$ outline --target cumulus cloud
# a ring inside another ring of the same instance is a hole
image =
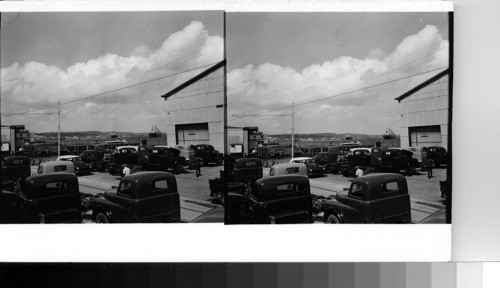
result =
[[[216,35],[210,35],[202,22],[194,21],[183,29],[170,35],[157,50],[153,51],[141,43],[132,50],[129,56],[121,56],[114,54],[106,54],[84,62],[76,63],[65,69],[59,67],[37,62],[17,63],[1,68],[2,112],[25,110],[35,107],[40,107],[56,104],[59,100],[63,103],[73,101],[105,92],[114,91],[97,97],[93,97],[87,102],[77,102],[68,104],[68,115],[86,115],[86,126],[92,126],[100,128],[92,119],[97,119],[119,113],[114,105],[114,111],[105,108],[111,104],[134,102],[131,108],[121,105],[123,110],[122,115],[132,115],[144,106],[158,108],[158,105],[150,105],[144,101],[137,100],[155,97],[160,101],[160,95],[170,89],[176,83],[190,77],[201,70],[174,77],[165,78],[160,81],[152,81],[143,85],[133,85],[220,61],[223,57],[222,38]],[[35,123],[33,130],[44,129]],[[134,86],[123,90],[116,91],[119,87]],[[94,128],[81,126],[86,131]]]
[[[364,59],[358,59],[347,55],[309,66],[299,71],[289,67],[284,67],[270,63],[264,63],[256,65],[249,65],[230,71],[228,75],[228,107],[231,115],[250,115],[259,114],[270,115],[291,113],[291,109],[275,109],[296,104],[295,112],[303,112],[299,120],[297,133],[322,132],[352,132],[380,134],[385,126],[398,127],[397,108],[395,98],[439,71],[385,85],[377,84],[447,66],[448,62],[448,41],[444,40],[436,27],[428,25],[419,32],[404,39],[391,51],[386,52],[374,46]],[[282,133],[289,132],[291,119],[276,115],[276,120],[269,121],[270,117],[244,117],[239,119],[230,117],[229,126],[257,125],[266,133]],[[271,122],[278,122],[283,124],[270,126]],[[376,86],[369,89],[361,89],[369,86]],[[360,90],[353,93],[344,94],[355,90]],[[406,65],[418,59],[414,64]],[[300,105],[312,101],[309,105]]]

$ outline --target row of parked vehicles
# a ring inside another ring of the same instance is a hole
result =
[[[365,147],[365,148],[351,148],[347,154],[339,151],[329,152],[320,152],[314,157],[299,157],[291,159],[289,163],[302,163],[306,165],[306,170],[309,177],[325,175],[323,173],[341,174],[347,177],[354,176],[357,167],[362,167],[366,174],[377,172],[387,172],[398,173],[403,172],[408,175],[412,175],[416,174],[419,168],[423,171],[427,169],[427,159],[432,159],[434,166],[439,167],[447,163],[447,154],[445,149],[441,147],[430,147],[426,148],[412,147],[408,149],[396,148]]]
[[[138,172],[143,170],[156,171],[163,171],[172,170],[177,173],[181,173],[185,168],[192,169],[194,168],[195,157],[199,157],[202,165],[220,165],[222,162],[222,154],[215,150],[213,146],[208,144],[200,144],[198,145],[178,145],[172,146],[158,145],[149,147],[148,161],[147,165],[139,165],[138,153],[139,145],[131,145],[117,146],[112,152],[107,150],[90,150],[84,151],[81,155],[81,160],[91,166],[91,170],[102,172],[107,171],[113,175],[119,175],[123,176],[124,167],[128,167],[132,173]]]
[[[225,224],[271,224],[312,223],[318,220],[327,223],[411,223],[411,217],[410,200],[406,178],[400,174],[392,173],[377,173],[354,179],[346,194],[340,194],[330,197],[315,196],[311,194],[309,181],[304,163],[287,163],[274,165],[270,170],[269,175],[264,177],[262,167],[262,161],[258,158],[241,158],[236,160],[231,164],[226,166],[227,172],[221,170],[221,178],[211,180],[210,184],[212,196],[224,199],[226,215]],[[224,183],[223,177],[227,177],[227,187]]]
[[[31,170],[29,158],[25,156],[10,156],[2,159],[2,191],[0,195],[0,223],[77,223],[82,222],[84,212],[91,211],[91,220],[98,223],[145,223],[152,222],[171,223],[180,222],[180,198],[177,187],[175,176],[167,172],[155,171],[141,172],[121,178],[119,185],[97,195],[84,195],[80,193],[78,179],[75,174],[68,170],[58,170],[41,174],[31,175]],[[65,161],[59,161],[65,165]]]
[[[299,223],[311,223],[318,220],[327,223],[411,223],[410,200],[406,178],[399,172],[404,172],[408,175],[413,175],[417,168],[425,169],[425,157],[433,157],[437,166],[447,163],[446,151],[441,147],[426,149],[415,159],[412,151],[399,148],[374,148],[353,148],[346,154],[339,152],[320,152],[314,158],[302,157],[292,158],[289,163],[276,164],[271,167],[268,175],[263,175],[262,162],[260,158],[241,158],[227,162],[219,178],[210,180],[211,196],[219,199],[225,205],[226,213],[225,222],[229,224]],[[368,171],[368,175],[354,179],[346,194],[340,193],[332,197],[315,196],[310,193],[309,177],[319,176],[326,172],[335,174],[340,172],[345,176],[354,175],[355,167],[363,166]]]
[[[146,169],[151,171],[138,171],[122,178],[119,185],[96,195],[84,195],[80,193],[77,175],[91,174],[91,170],[98,171],[108,170],[111,174],[115,173],[120,174],[124,165],[137,165],[137,146],[118,146],[111,155],[106,151],[85,151],[82,156],[72,155],[61,156],[55,161],[40,163],[36,175],[31,175],[30,159],[26,156],[9,156],[2,159],[2,192],[0,196],[0,223],[77,223],[83,221],[83,215],[91,211],[90,220],[99,223],[173,223],[180,222],[180,200],[175,175],[164,171],[171,169],[178,172],[188,163],[185,157],[180,155],[180,149],[162,146],[154,146],[149,149],[149,162]],[[210,145],[196,145],[205,164],[214,163],[219,165],[221,157]],[[106,153],[110,156],[106,161]]]

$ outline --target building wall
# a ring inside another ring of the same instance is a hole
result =
[[[223,68],[221,68],[194,83],[168,98],[165,102],[166,118],[166,132],[168,145],[177,145],[176,125],[193,124],[208,123],[209,143],[204,143],[213,145],[216,150],[224,152],[224,87]],[[196,145],[201,143],[192,143]]]
[[[448,150],[448,112],[449,104],[448,81],[448,76],[446,75],[404,99],[399,104],[400,127],[401,143],[401,148],[408,148],[410,143],[410,127],[422,127],[440,125],[442,146]]]

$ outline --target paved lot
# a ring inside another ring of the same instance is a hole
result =
[[[202,167],[202,174],[199,178],[195,176],[194,170],[186,170],[182,173],[176,176],[179,193],[181,197],[181,215],[182,221],[189,222],[201,214],[220,205],[211,201],[208,179],[219,178],[221,166],[214,167]],[[432,213],[445,207],[443,200],[440,196],[439,181],[446,180],[446,168],[434,169],[434,178],[428,179],[425,171],[415,175],[406,177],[411,198],[412,218],[412,222],[418,222]],[[326,174],[325,176],[310,179],[312,194],[326,196],[338,194],[339,193],[348,193],[343,189],[350,186],[352,178],[347,178],[341,175]],[[96,194],[101,193],[115,185],[119,185],[120,177],[113,176],[108,173],[95,172],[90,175],[79,177],[80,189],[82,193]],[[270,168],[263,168],[264,175],[268,175]],[[32,168],[34,174],[37,171],[34,165]]]
[[[406,176],[411,201],[412,215],[412,222],[419,222],[429,215],[441,209],[445,208],[444,201],[441,197],[439,181],[444,181],[446,178],[446,168],[433,169],[434,178],[428,179],[427,172],[420,172],[416,175],[410,176]],[[347,178],[341,175],[326,174],[326,175],[322,177],[310,178],[311,189],[311,193],[315,195],[326,196],[334,195],[338,193],[348,193],[344,188],[350,187],[352,178]],[[268,175],[269,171],[269,168],[264,168],[264,175]]]
[[[198,177],[195,176],[194,170],[185,170],[182,174],[176,175],[177,185],[181,200],[181,220],[184,222],[190,222],[203,213],[213,208],[220,206],[216,203],[212,203],[210,196],[209,184],[208,180],[219,177],[221,166],[215,167],[201,167],[202,176]],[[112,186],[118,186],[120,180],[120,176],[113,176],[106,172],[93,172],[92,174],[78,177],[81,193],[92,194],[102,193],[107,190],[112,188]],[[36,167],[32,165],[32,174],[36,172]]]

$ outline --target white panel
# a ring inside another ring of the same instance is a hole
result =
[[[482,276],[483,278],[483,270],[482,263],[467,263],[459,262],[456,267],[457,283],[456,288],[473,288],[477,287],[479,288],[483,287]]]
[[[456,288],[456,263],[452,262],[446,263],[432,263],[432,287],[441,288]]]

